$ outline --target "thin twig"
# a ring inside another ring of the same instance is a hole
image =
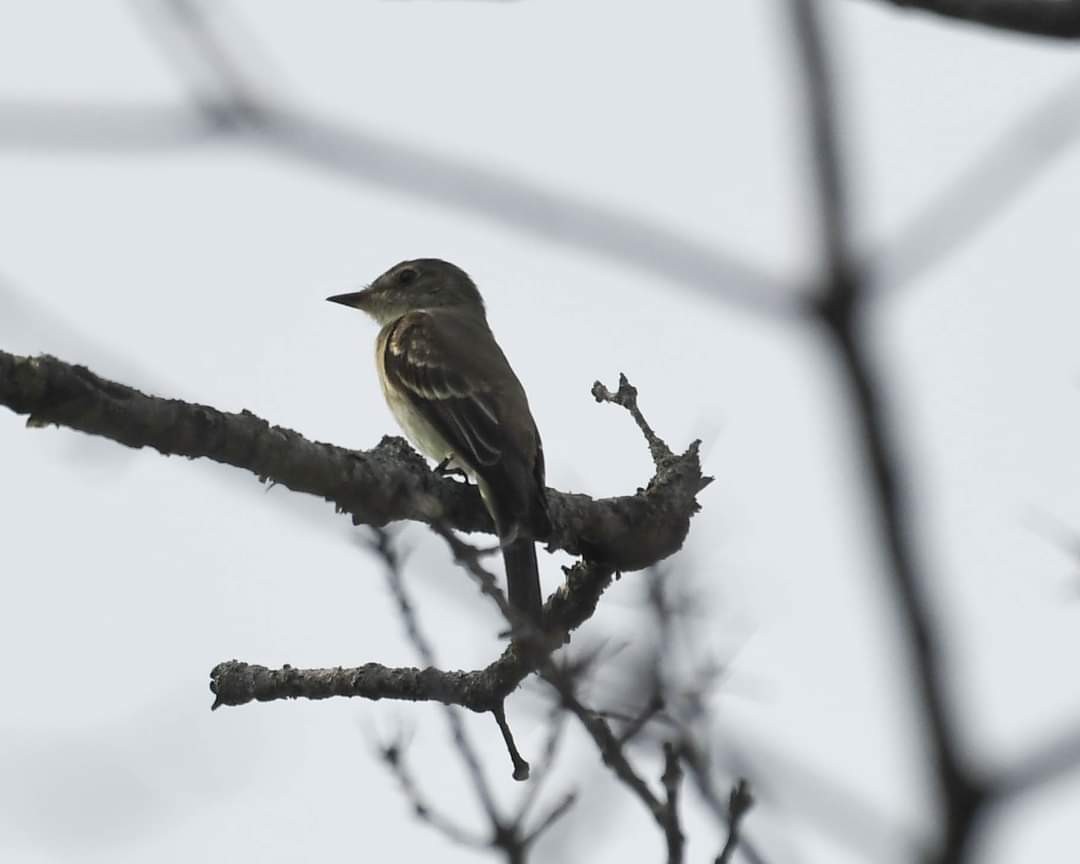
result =
[[[185,33],[187,42],[199,52],[206,71],[220,95],[210,103],[211,112],[234,106],[237,110],[218,119],[255,133],[251,138],[292,159],[356,180],[392,186],[405,193],[465,209],[546,238],[622,261],[662,276],[667,281],[710,293],[722,292],[737,307],[769,317],[793,320],[801,311],[789,286],[780,284],[757,269],[717,251],[715,242],[696,241],[674,230],[568,194],[554,193],[543,185],[497,173],[481,163],[456,159],[366,130],[352,130],[318,118],[259,89],[229,39],[203,19],[204,11],[191,0],[157,0],[169,23]],[[207,105],[204,93],[195,94],[201,105]]]
[[[399,558],[387,532],[375,528],[371,547],[383,560],[388,584],[395,600],[408,637],[416,649],[422,661],[429,666],[435,666],[436,662],[433,648],[420,627],[418,616],[404,585]],[[483,770],[478,756],[469,740],[461,718],[454,706],[444,705],[444,712],[455,747],[469,775],[478,798],[492,825],[496,827],[501,826],[501,818],[495,803],[495,799]]]
[[[416,781],[406,766],[403,750],[399,742],[379,748],[380,756],[397,780],[404,796],[410,804],[415,815],[455,843],[471,848],[480,849],[486,848],[490,845],[488,841],[472,834],[459,826],[431,805],[422,794]]]
[[[429,524],[430,529],[444,540],[450,548],[456,563],[461,566],[480,589],[482,594],[492,599],[502,616],[514,627],[524,627],[527,623],[510,604],[505,594],[498,585],[496,577],[481,565],[480,560],[485,551],[463,541],[454,534],[450,526],[440,520]]]
[[[538,760],[513,821],[519,827],[524,825],[532,808],[538,799],[546,780],[551,774],[566,725],[566,713],[560,710],[553,710],[549,719],[549,731],[544,748]]]
[[[577,794],[574,790],[567,793],[538,821],[537,825],[522,838],[522,845],[528,847],[560,818],[567,813],[577,800]]]
[[[716,859],[715,864],[727,864],[731,861],[740,839],[739,833],[742,821],[754,802],[749,783],[744,779],[740,777],[733,786],[729,796],[728,807],[728,823],[729,827],[728,836],[725,843]]]
[[[731,828],[730,793],[726,802],[716,788],[712,774],[710,762],[697,744],[691,739],[685,738],[680,743],[680,749],[683,762],[689,769],[690,775],[696,788],[707,805],[721,824],[726,825],[730,837]],[[767,864],[763,855],[745,836],[739,836],[739,843],[742,854],[750,864]]]
[[[626,725],[621,731],[618,737],[620,745],[624,745],[635,739],[648,723],[664,710],[665,701],[661,691],[656,691],[637,715],[629,719]]]
[[[665,742],[663,746],[664,760],[664,769],[661,780],[667,796],[664,805],[664,832],[667,844],[668,864],[679,864],[683,861],[685,839],[680,822],[679,807],[679,794],[683,776],[679,750],[672,742]]]
[[[629,382],[625,374],[620,373],[618,390],[614,394],[599,381],[594,382],[591,392],[597,402],[609,402],[625,408],[631,415],[646,439],[655,465],[659,467],[674,455],[668,446],[654,431],[648,423],[639,409],[637,401],[638,391]]]
[[[1013,797],[1059,780],[1080,768],[1080,729],[1070,729],[1047,743],[1021,761],[1017,766],[1000,773],[992,784],[993,791],[1000,797]]]
[[[572,677],[556,667],[554,663],[548,663],[543,672],[543,678],[554,687],[560,696],[561,704],[578,719],[597,747],[604,762],[621,782],[643,803],[660,827],[664,828],[664,806],[629,762],[617,738],[606,721],[595,712],[585,707],[576,696]]]

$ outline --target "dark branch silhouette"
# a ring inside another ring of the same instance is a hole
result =
[[[1070,39],[1080,38],[1080,3],[1075,0],[882,0],[892,6],[901,9],[914,9],[932,13],[941,16],[1025,34]]]
[[[861,445],[889,581],[901,619],[928,734],[932,761],[945,822],[939,862],[959,862],[968,853],[976,816],[986,793],[961,761],[953,719],[947,703],[947,688],[935,614],[925,594],[925,575],[919,572],[913,547],[913,533],[899,465],[888,431],[887,408],[867,347],[868,336],[863,327],[865,290],[856,266],[848,226],[846,192],[836,131],[835,100],[822,24],[814,0],[788,0],[806,91],[814,170],[820,214],[822,256],[826,273],[817,311],[846,387]]]

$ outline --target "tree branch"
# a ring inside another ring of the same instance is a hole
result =
[[[234,660],[218,664],[211,672],[210,690],[215,694],[214,707],[243,705],[253,701],[272,701],[297,698],[322,699],[334,696],[413,701],[430,701],[459,705],[476,712],[494,711],[543,661],[544,656],[522,643],[511,642],[500,657],[484,668],[470,671],[446,671],[434,668],[388,667],[373,662],[355,668],[297,669],[287,665],[278,670]],[[612,569],[586,561],[565,569],[566,581],[545,603],[545,627],[549,634],[568,634],[593,615],[599,597],[611,582]]]
[[[308,440],[295,431],[271,424],[249,412],[227,413],[208,406],[151,396],[46,355],[31,358],[0,351],[0,404],[30,417],[29,426],[54,424],[105,437],[131,447],[152,447],[164,454],[210,459],[250,471],[260,478],[300,492],[321,496],[352,517],[353,523],[377,526],[404,519],[428,523],[442,522],[461,531],[493,531],[489,517],[475,488],[436,475],[402,438],[386,437],[372,450],[357,451]],[[593,500],[590,496],[547,490],[553,529],[547,546],[598,561],[620,571],[639,570],[678,551],[686,537],[690,518],[699,508],[695,497],[712,479],[701,475],[697,441],[684,453],[665,462],[643,490],[632,496]]]
[[[732,787],[728,800],[727,819],[729,827],[728,836],[714,864],[729,864],[739,844],[740,837],[739,833],[742,821],[753,805],[754,799],[748,782],[744,778],[739,778]]]
[[[1052,739],[1013,768],[1000,773],[992,787],[996,794],[1002,797],[1015,796],[1056,781],[1080,768],[1080,729],[1073,728]]]
[[[809,128],[821,226],[821,250],[825,268],[824,289],[817,305],[818,317],[827,335],[847,391],[872,494],[872,504],[886,557],[886,570],[902,624],[930,742],[931,757],[944,813],[945,832],[938,861],[959,863],[969,851],[977,814],[987,794],[962,762],[946,696],[947,689],[934,612],[924,591],[925,578],[918,571],[900,467],[890,440],[886,410],[866,344],[863,309],[865,290],[852,250],[833,90],[824,34],[816,0],[788,0],[794,35],[805,83]]]
[[[668,850],[668,864],[681,864],[684,855],[685,839],[680,820],[679,809],[679,795],[683,777],[683,771],[680,761],[680,752],[672,742],[664,742],[663,749],[665,766],[661,779],[665,792],[663,827]]]
[[[902,9],[917,9],[941,16],[1025,34],[1066,39],[1080,38],[1080,3],[1075,0],[883,0],[890,5]]]

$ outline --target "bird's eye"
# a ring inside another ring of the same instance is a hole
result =
[[[412,268],[405,268],[398,273],[397,280],[399,285],[407,285],[415,281],[418,276],[418,272]]]

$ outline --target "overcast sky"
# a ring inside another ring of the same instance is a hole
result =
[[[54,354],[150,392],[258,414],[316,439],[364,449],[395,430],[370,362],[375,326],[322,298],[360,286],[403,257],[443,256],[470,271],[486,298],[492,326],[526,387],[544,442],[550,486],[595,495],[629,494],[652,474],[647,450],[625,412],[593,402],[589,385],[627,372],[653,425],[676,449],[702,437],[710,485],[672,578],[698,579],[711,604],[710,650],[730,664],[716,698],[719,741],[758,771],[765,800],[746,828],[771,861],[866,861],[830,824],[818,775],[872,813],[843,813],[880,861],[904,861],[931,818],[915,713],[847,416],[826,347],[816,334],[727,298],[794,290],[816,267],[796,68],[781,3],[748,0],[719,3],[231,3],[222,22],[272,93],[358,135],[367,159],[352,175],[247,140],[169,140],[124,147],[95,146],[27,111],[34,106],[183,107],[186,85],[130,3],[6,2],[0,24],[0,349]],[[23,418],[0,410],[0,651],[6,660],[0,728],[0,858],[22,862],[235,861],[478,860],[414,821],[391,778],[373,756],[373,741],[405,726],[424,789],[464,821],[480,825],[435,706],[344,701],[255,705],[209,713],[208,671],[222,659],[303,666],[414,663],[376,562],[357,546],[355,530],[325,502],[266,487],[236,469],[133,451],[65,430],[24,430]],[[1077,288],[1080,64],[1074,50],[848,0],[828,4],[842,89],[844,163],[854,187],[857,234],[872,249],[902,234],[932,252],[907,226],[1006,137],[1011,155],[962,196],[992,217],[877,304],[875,333],[913,503],[918,546],[945,631],[956,702],[973,756],[1001,766],[1079,719],[1080,581],[1057,533],[1080,531],[1080,293]],[[663,842],[637,803],[605,777],[594,749],[572,735],[551,797],[575,783],[588,799],[538,851],[537,860],[659,861]],[[444,666],[473,669],[497,654],[499,621],[423,530],[405,528],[409,585]],[[986,862],[1072,860],[1080,774],[1005,811],[987,837]],[[641,577],[618,581],[584,630],[633,643]],[[546,738],[538,687],[515,696],[507,706],[523,752],[535,756]],[[490,717],[466,717],[501,797],[519,795]],[[690,860],[715,855],[718,834],[691,801]],[[545,589],[555,590],[564,558],[541,556]],[[993,203],[1024,176],[1008,207]]]

